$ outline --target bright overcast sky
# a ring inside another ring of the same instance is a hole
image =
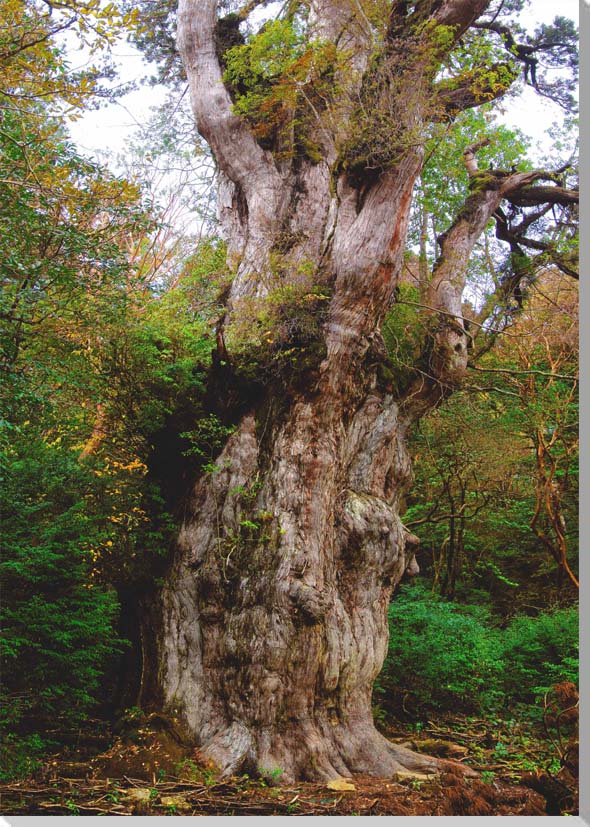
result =
[[[127,141],[137,127],[149,119],[150,109],[162,103],[165,96],[165,89],[145,86],[122,98],[118,102],[96,111],[87,112],[80,120],[71,125],[71,135],[82,151],[91,153],[104,151],[118,153],[124,151]],[[509,125],[518,127],[536,140],[541,139],[545,129],[553,123],[559,113],[558,108],[538,95],[529,86],[518,100],[511,99],[507,103],[505,119]],[[551,22],[556,14],[568,17],[578,22],[579,18],[578,0],[532,0],[530,6],[522,16],[522,23],[530,29],[543,22]],[[153,74],[153,68],[145,65],[140,55],[128,44],[122,44],[114,53],[121,66],[121,77],[126,81],[135,80],[140,81]],[[73,54],[72,63],[76,60]]]

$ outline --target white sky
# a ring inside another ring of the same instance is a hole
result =
[[[117,102],[95,111],[86,112],[80,120],[71,124],[70,130],[72,137],[82,151],[91,154],[105,152],[122,153],[130,137],[136,128],[149,120],[150,110],[163,102],[166,92],[162,87],[145,86],[123,97]],[[530,86],[519,99],[507,101],[506,112],[503,118],[504,122],[521,130],[542,144],[545,131],[559,116],[558,106],[538,96]],[[530,6],[521,17],[522,23],[532,29],[541,22],[550,23],[557,14],[579,21],[578,0],[532,0]],[[123,43],[114,50],[114,57],[121,67],[120,76],[126,82],[134,80],[140,82],[154,74],[154,67],[145,64],[141,56],[130,44]],[[72,57],[72,63],[76,64],[76,53]]]

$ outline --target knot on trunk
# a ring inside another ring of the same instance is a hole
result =
[[[404,527],[405,551],[406,567],[404,573],[404,577],[413,577],[419,574],[420,570],[415,556],[417,549],[420,544],[420,538]]]
[[[305,584],[298,580],[296,580],[291,583],[288,594],[290,599],[294,606],[301,614],[303,620],[308,624],[313,625],[319,623],[325,616],[327,609],[327,602],[325,598],[317,588]]]
[[[405,566],[404,552],[405,545],[402,526],[395,508],[376,496],[349,491],[343,509],[341,522],[342,530],[342,553],[350,560],[350,564],[356,568],[370,568],[376,570],[379,574],[396,582],[402,576]]]

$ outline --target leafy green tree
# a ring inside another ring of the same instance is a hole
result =
[[[533,456],[534,505],[529,522],[530,528],[556,564],[558,588],[562,588],[566,579],[577,589],[576,562],[567,559],[573,546],[574,555],[577,547],[578,487],[578,293],[576,283],[553,272],[549,272],[536,283],[537,288],[512,330],[515,338],[502,343],[494,360],[486,359],[480,369],[496,380],[496,384],[518,400],[514,408],[514,419],[520,437],[526,440]]]
[[[22,112],[1,111],[0,152],[0,249],[2,261],[0,268],[3,288],[0,310],[2,326],[2,365],[6,371],[17,363],[22,347],[32,347],[40,339],[39,330],[43,327],[44,347],[59,340],[73,352],[94,325],[96,316],[107,319],[117,313],[126,300],[120,289],[128,264],[125,242],[127,237],[147,232],[148,223],[138,188],[124,179],[117,179],[94,163],[80,157],[67,137],[59,120],[46,115],[43,129],[39,131],[37,117],[44,109],[37,104]]]
[[[407,527],[421,536],[424,553],[428,554],[428,572],[432,577],[432,590],[453,600],[465,585],[465,578],[471,585],[485,573],[494,574],[506,587],[513,588],[518,585],[502,574],[496,546],[506,540],[505,534],[485,531],[485,521],[498,512],[505,513],[511,504],[523,448],[511,433],[509,421],[499,420],[489,393],[478,394],[463,392],[422,423],[413,440],[416,474],[416,483],[405,517]],[[518,535],[511,539],[511,548],[518,543]]]
[[[177,435],[190,428],[201,414],[213,334],[210,322],[219,312],[216,297],[225,279],[224,245],[208,241],[187,257],[180,247],[171,253],[154,215],[147,212],[139,186],[109,174],[102,166],[79,157],[57,119],[48,117],[43,131],[29,111],[5,113],[0,140],[3,198],[0,206],[3,292],[1,308],[3,457],[5,478],[3,588],[12,594],[5,602],[5,688],[13,712],[4,722],[14,771],[18,771],[18,744],[41,745],[51,716],[63,729],[80,722],[98,698],[104,667],[120,649],[117,630],[119,601],[153,582],[167,556],[173,523],[160,490],[162,481],[186,485],[200,464],[183,456],[190,443],[178,435],[172,454],[166,438],[169,417],[175,418]],[[46,685],[39,687],[40,675],[46,674]]]
[[[0,570],[2,585],[2,638],[0,644],[2,664],[2,711],[3,771],[7,774],[19,769],[19,756],[33,744],[41,745],[46,730],[63,731],[82,724],[95,705],[105,667],[123,643],[114,632],[118,606],[116,595],[96,580],[96,550],[104,540],[102,517],[93,503],[94,475],[78,463],[76,455],[58,440],[48,443],[33,424],[27,423],[11,427],[5,422],[2,429],[1,480],[2,560]]]
[[[405,517],[407,527],[422,537],[422,560],[435,590],[446,596],[472,600],[475,588],[491,595],[498,612],[510,615],[521,606],[542,606],[561,599],[569,601],[575,592],[565,586],[566,579],[576,587],[577,521],[577,283],[553,270],[538,278],[523,309],[494,351],[471,363],[470,379],[463,391],[422,422],[413,439],[416,482]]]
[[[39,750],[47,740],[46,730],[60,731],[81,723],[97,704],[106,665],[122,652],[117,627],[121,584],[145,577],[151,560],[165,557],[171,525],[155,481],[147,477],[148,436],[158,430],[175,397],[203,381],[195,363],[198,354],[206,362],[204,321],[189,333],[204,280],[195,257],[192,293],[184,281],[175,301],[153,308],[166,287],[161,274],[158,289],[151,284],[160,260],[148,254],[159,242],[140,187],[79,155],[66,133],[64,114],[88,104],[97,92],[98,70],[86,79],[70,76],[56,36],[66,28],[108,44],[116,11],[65,5],[52,17],[51,7],[7,3],[2,58],[5,70],[0,97],[0,237],[2,296],[0,300],[0,394],[3,554],[0,572],[3,592],[2,699],[7,712],[2,722],[7,774],[27,770],[26,749]],[[125,369],[132,369],[138,386],[132,427],[111,428],[117,414],[132,407]],[[119,395],[113,393],[113,374],[120,360]]]
[[[577,685],[579,674],[579,620],[576,606],[563,609],[558,609],[532,617],[524,615],[514,618],[502,634],[502,649],[506,667],[503,673],[502,684],[507,697],[522,703],[534,703],[555,684],[564,681],[569,681]]]
[[[74,0],[65,0],[57,6],[38,0],[1,0],[0,13],[3,23],[0,39],[0,65],[2,69],[0,85],[0,105],[3,111],[21,111],[33,101],[44,101],[53,114],[65,114],[75,118],[94,96],[113,96],[114,92],[100,82],[114,75],[109,60],[109,49],[119,34],[136,20],[138,14],[133,10],[123,13],[115,2],[103,5],[97,2],[79,3]],[[82,48],[86,49],[90,57],[86,68],[78,70],[71,69],[67,58],[64,37],[66,33]],[[39,121],[42,125],[42,113],[38,111]]]
[[[481,712],[492,710],[500,705],[502,692],[500,677],[505,666],[500,645],[485,608],[443,601],[414,586],[410,588],[404,587],[389,608],[389,620],[392,636],[383,670],[378,680],[376,698],[380,704],[398,714],[420,715],[432,710],[447,711]]]
[[[479,169],[476,157],[491,141],[478,135],[460,150],[465,173],[418,296],[419,331],[408,347],[408,363],[391,366],[381,342],[382,321],[392,313],[395,338],[413,316],[395,302],[414,187],[440,124],[502,96],[518,78],[520,55],[496,39],[495,18],[511,26],[520,4],[514,0],[497,10],[492,2],[354,3],[344,0],[285,4],[275,21],[244,32],[239,27],[264,0],[243,3],[182,0],[178,10],[178,37],[198,128],[211,147],[219,174],[219,211],[227,246],[203,246],[197,259],[177,265],[178,281],[159,280],[145,252],[154,236],[135,224],[128,245],[122,232],[131,205],[124,197],[121,215],[106,211],[115,246],[91,247],[105,227],[95,201],[80,221],[76,186],[58,216],[74,234],[66,237],[72,253],[44,277],[55,250],[42,247],[40,287],[29,293],[38,232],[18,251],[28,274],[10,274],[11,301],[4,310],[8,326],[6,370],[23,389],[38,383],[41,406],[32,420],[13,414],[11,426],[22,430],[33,422],[38,438],[21,447],[25,467],[35,467],[34,445],[63,444],[96,478],[82,500],[103,532],[92,545],[95,567],[79,574],[93,584],[134,584],[141,570],[153,581],[152,557],[166,560],[159,579],[140,589],[143,635],[154,644],[143,652],[141,698],[179,716],[191,738],[228,773],[244,769],[331,779],[357,770],[377,774],[437,765],[434,759],[411,755],[386,742],[371,725],[369,690],[386,653],[386,607],[393,588],[414,563],[413,541],[398,512],[411,472],[406,440],[411,425],[457,390],[466,376],[474,343],[481,358],[518,312],[530,269],[527,248],[556,256],[550,206],[574,217],[578,194],[549,169]],[[491,279],[476,319],[462,307],[470,257],[491,222],[510,251],[510,273]],[[154,527],[162,468],[186,495],[167,485],[183,525],[167,561],[166,513]],[[447,620],[464,642],[469,662],[456,657],[457,669],[485,659],[486,637],[448,612]],[[31,183],[43,152],[33,166],[24,161],[21,191],[50,227],[52,214]],[[158,32],[170,32],[176,10],[165,4],[158,9]],[[150,56],[165,57],[148,30],[136,31]],[[459,684],[438,659],[437,669],[453,695]],[[47,343],[61,362],[55,373],[43,355]],[[34,146],[57,148],[50,135],[38,131]],[[175,463],[178,454],[196,462],[186,473]],[[59,179],[47,172],[46,190],[59,192]],[[106,295],[115,298],[110,315],[100,317]],[[463,486],[465,467],[457,462],[455,479]],[[53,157],[57,170],[66,148],[59,147]],[[217,265],[224,254],[232,277]]]

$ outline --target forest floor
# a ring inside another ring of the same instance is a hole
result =
[[[115,735],[108,749],[88,758],[88,751],[75,744],[68,752],[54,755],[28,778],[0,785],[0,812],[4,815],[310,815],[561,815],[577,813],[576,778],[560,769],[554,744],[516,722],[454,717],[410,727],[401,723],[385,724],[381,727],[391,740],[420,751],[470,765],[479,773],[477,778],[465,778],[460,771],[452,769],[435,776],[401,774],[385,780],[358,775],[346,782],[323,784],[304,782],[281,785],[280,777],[265,780],[243,777],[223,779],[194,752],[187,753],[160,720],[148,722],[133,733]]]

